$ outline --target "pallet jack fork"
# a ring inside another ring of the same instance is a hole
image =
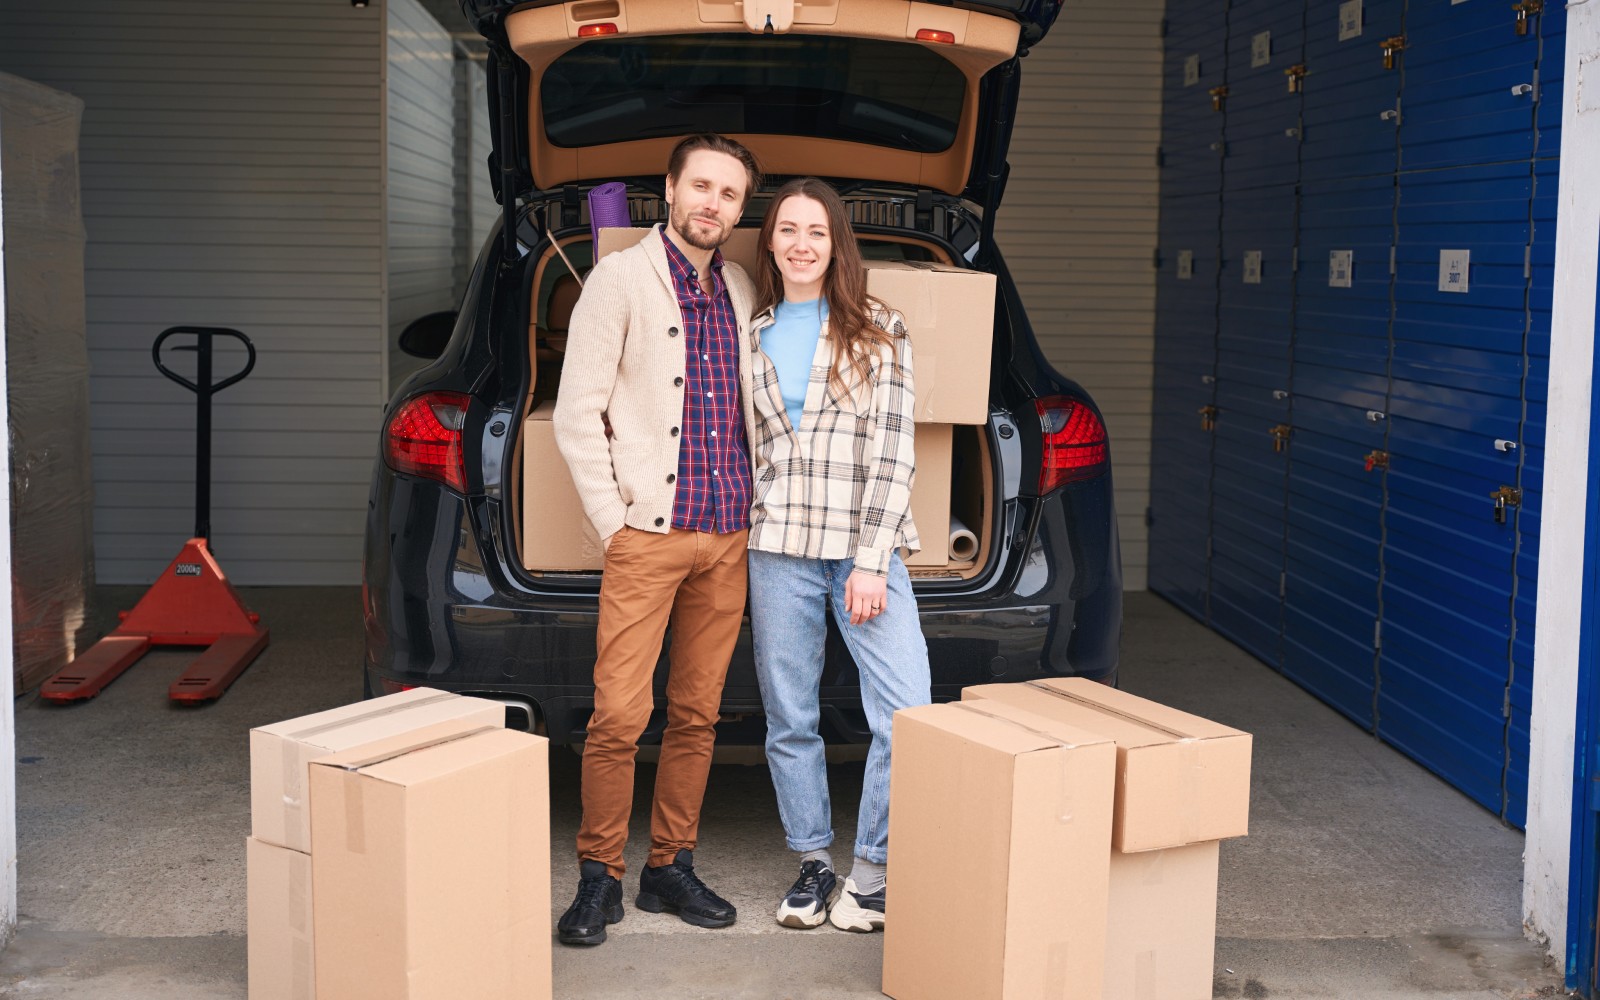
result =
[[[225,328],[173,327],[157,336],[153,349],[156,366],[163,374],[198,394],[196,504],[196,531],[177,556],[131,611],[119,613],[120,625],[43,684],[39,694],[47,701],[65,703],[94,697],[154,646],[202,646],[206,648],[168,690],[171,700],[190,704],[217,699],[268,644],[269,632],[240,600],[209,549],[210,396],[243,379],[255,365],[255,351],[247,336]],[[211,370],[214,334],[241,340],[247,351],[247,363],[239,373],[212,385]],[[198,351],[197,381],[190,382],[161,363],[161,345],[169,336],[181,333],[196,334],[199,342],[174,349]]]

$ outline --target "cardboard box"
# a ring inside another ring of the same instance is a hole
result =
[[[486,726],[503,727],[505,706],[495,702],[423,688],[416,689],[254,729],[250,732],[252,832],[255,838],[267,844],[308,853],[312,849],[306,789],[309,763],[321,757],[358,747],[372,747],[375,753],[390,745],[405,745],[420,739],[457,734]]]
[[[1024,683],[974,686],[963,690],[963,700],[998,700],[1116,740],[1118,761],[1117,796],[1112,843],[1121,852],[1148,851],[1248,835],[1249,792],[1252,739],[1247,733],[1082,678],[1054,678]]]
[[[1216,840],[1188,846],[1136,853],[1111,853],[1104,1000],[1209,1000],[1213,995],[1219,844]]]
[[[1106,738],[997,702],[968,702],[907,708],[894,715],[889,817],[890,863],[882,991],[896,1000],[1100,1000],[1105,952],[1115,748]],[[952,864],[960,870],[959,887],[951,883]]]
[[[915,428],[915,448],[916,470],[911,497],[911,513],[921,544],[921,551],[907,555],[902,549],[902,559],[908,567],[944,566],[948,564],[952,485],[952,426],[945,424],[918,424]]]
[[[253,1000],[315,1000],[312,918],[312,884],[311,861],[309,854],[268,844],[253,837],[247,839],[247,920],[248,996]]]
[[[720,248],[725,260],[737,264],[752,276],[759,261],[758,244],[759,230],[755,228],[741,228],[736,230]],[[604,228],[599,231],[599,244],[595,258],[596,262],[607,255],[634,246],[652,231],[652,227],[620,227],[616,228]]]
[[[989,390],[996,289],[994,274],[937,264],[895,261],[866,261],[868,292],[904,315],[912,344],[916,402],[915,419],[920,423],[985,424],[989,416]]]
[[[551,997],[550,859],[547,740],[509,729],[486,729],[376,754],[359,750],[324,758],[311,766],[316,987],[321,1000],[538,1000]]]
[[[529,569],[543,571],[574,571],[597,570],[603,568],[604,552],[597,534],[588,519],[571,478],[569,468],[556,444],[552,421],[555,403],[549,400],[535,409],[523,424],[522,450],[522,564]]]
[[[919,423],[986,424],[989,416],[989,385],[997,282],[993,274],[943,264],[866,260],[867,291],[904,315],[912,341],[916,400],[915,418]],[[753,273],[760,260],[757,229],[738,229],[721,248],[725,258]],[[596,260],[639,243],[650,228],[601,229]]]

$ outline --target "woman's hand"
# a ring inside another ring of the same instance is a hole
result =
[[[880,615],[887,606],[887,578],[859,571],[852,571],[846,581],[845,594],[845,603],[852,625],[860,625]]]

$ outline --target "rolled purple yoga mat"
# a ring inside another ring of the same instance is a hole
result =
[[[588,194],[593,252],[598,256],[598,233],[601,228],[625,228],[632,225],[628,207],[626,185],[621,182],[611,182],[594,187]]]

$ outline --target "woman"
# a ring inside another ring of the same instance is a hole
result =
[[[750,607],[757,673],[768,721],[766,750],[789,847],[800,854],[800,876],[776,908],[780,925],[813,928],[828,920],[845,930],[874,931],[884,924],[891,716],[897,709],[930,702],[929,662],[908,575],[897,550],[920,548],[909,510],[914,466],[911,350],[901,316],[866,295],[864,269],[844,203],[830,187],[816,178],[800,178],[778,189],[761,229],[753,364],[755,481],[750,534]],[[829,606],[859,670],[862,702],[872,734],[865,772],[852,870],[840,892],[829,849],[833,837],[823,742],[818,732],[819,696]]]

